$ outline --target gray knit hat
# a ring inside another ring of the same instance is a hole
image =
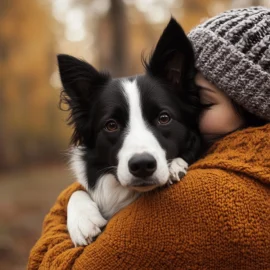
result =
[[[228,11],[208,20],[195,28],[189,34],[189,38],[193,44],[196,57],[196,63],[197,67],[207,79],[213,83],[220,89],[227,93],[230,98],[250,112],[270,121],[270,9],[262,7],[251,7],[249,8],[235,9]]]

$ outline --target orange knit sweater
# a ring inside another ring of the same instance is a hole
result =
[[[233,133],[215,144],[206,156],[191,166],[188,173],[182,181],[170,187],[143,195],[138,200],[115,215],[108,224],[105,230],[94,243],[85,247],[74,247],[69,237],[66,226],[66,206],[72,192],[81,188],[79,184],[75,183],[63,192],[45,219],[42,234],[30,254],[28,265],[28,269],[93,269],[97,270],[118,269],[231,269],[239,270],[246,269],[270,269],[270,124],[259,128],[251,128]]]

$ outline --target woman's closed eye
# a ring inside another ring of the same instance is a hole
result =
[[[215,93],[207,89],[202,88],[200,91],[200,98],[201,108],[204,109],[210,109],[213,105],[217,104],[217,98]]]
[[[216,104],[210,102],[208,103],[201,103],[202,110],[203,109],[209,109],[214,105]]]
[[[200,99],[201,108],[204,109],[209,109],[214,105],[216,104],[216,101],[214,97],[210,94],[206,92],[201,92]]]

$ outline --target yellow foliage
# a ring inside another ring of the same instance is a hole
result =
[[[3,5],[0,18],[0,47],[1,51],[0,58],[0,84],[1,106],[0,110],[1,114],[0,119],[1,132],[0,137],[0,148],[1,154],[0,167],[19,165],[29,159],[44,157],[52,152],[56,151],[55,144],[61,146],[64,138],[66,143],[67,134],[59,132],[57,125],[61,116],[57,108],[58,100],[58,96],[54,95],[55,90],[49,84],[51,74],[53,73],[55,62],[55,38],[52,31],[54,25],[54,21],[49,11],[49,7],[41,6],[40,2],[36,0],[9,0]]]

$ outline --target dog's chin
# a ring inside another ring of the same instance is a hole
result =
[[[142,179],[138,178],[134,178],[130,180],[130,184],[127,185],[128,188],[135,191],[142,192],[147,192],[152,190],[163,185],[158,179],[149,177],[150,178]]]
[[[135,191],[142,192],[147,192],[152,190],[158,187],[158,185],[151,185],[147,186],[129,186],[129,189],[131,189]]]

